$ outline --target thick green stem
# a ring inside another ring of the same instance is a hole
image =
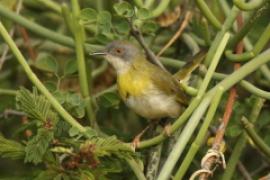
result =
[[[245,0],[235,0],[233,1],[236,6],[240,9],[246,11],[256,10],[257,9],[261,7],[264,3],[265,2],[267,1],[265,0],[251,0],[248,2],[243,1]]]
[[[254,46],[253,50],[240,54],[233,54],[232,50],[227,50],[226,53],[225,53],[228,59],[234,62],[241,62],[246,61],[254,57],[263,50],[264,47],[268,42],[270,38],[270,22],[262,34],[259,39]]]
[[[83,26],[78,22],[78,18],[80,14],[80,10],[79,5],[77,0],[72,0],[72,9],[73,15],[74,33],[75,43],[76,53],[78,68],[79,77],[81,94],[86,102],[86,110],[88,118],[90,122],[91,127],[96,128],[97,126],[96,122],[95,113],[92,106],[92,102],[91,97],[89,91],[90,91],[87,74],[86,67],[83,43],[84,45],[84,38],[85,36]]]
[[[143,0],[134,0],[135,4],[141,8],[145,7],[144,6]]]
[[[146,179],[141,168],[139,166],[137,162],[133,159],[126,158],[126,160],[130,167],[132,169],[136,176],[138,180],[146,180]]]
[[[41,3],[41,4],[46,6],[56,12],[60,14],[61,12],[61,6],[57,3],[55,1],[49,0],[37,0],[37,2]]]
[[[244,125],[244,127],[248,135],[252,140],[257,147],[269,158],[270,158],[270,148],[264,141],[256,132],[253,127],[253,124],[248,121],[247,118],[243,117],[241,120]]]
[[[160,1],[157,7],[153,10],[151,15],[152,17],[156,17],[160,15],[165,11],[168,6],[170,2],[170,0],[164,0]]]
[[[221,29],[222,26],[220,22],[219,21],[212,12],[204,1],[205,0],[196,0],[196,2],[199,8],[202,12],[204,15],[213,26],[218,29]]]
[[[261,66],[261,68],[260,69],[264,77],[270,82],[270,71],[266,63],[265,65]]]
[[[23,69],[30,80],[38,89],[48,100],[54,108],[63,118],[65,120],[72,126],[78,129],[81,133],[85,133],[86,131],[86,129],[82,126],[67,112],[53,96],[46,88],[42,83],[37,77],[31,69],[27,63],[25,59],[17,47],[15,43],[9,35],[2,23],[0,21],[0,32],[3,38],[9,46],[11,50],[17,59],[20,64],[21,64]]]
[[[206,117],[201,127],[199,132],[191,146],[191,147],[188,152],[184,159],[175,176],[175,179],[182,179],[191,163],[199,149],[206,135],[206,134],[215,114],[216,110],[218,106],[223,93],[223,89],[218,89],[216,92],[216,93],[213,98],[213,100],[206,115]]]
[[[0,89],[0,95],[6,95],[15,96],[17,91],[8,89]]]
[[[246,134],[244,133],[242,133],[238,139],[236,144],[233,150],[227,165],[227,167],[221,179],[223,180],[232,179],[233,173],[234,175],[235,168],[243,152],[244,147],[245,148],[247,140]],[[250,121],[253,123],[257,120],[264,103],[265,100],[261,98],[256,98],[250,116]]]
[[[255,24],[256,23],[262,19],[266,15],[268,8],[266,8],[264,7],[257,11],[256,11],[250,15],[246,21],[247,21],[241,30],[234,35],[231,40],[229,44],[229,45],[231,48],[235,48],[236,44],[243,39],[250,30]],[[225,8],[226,8],[226,5],[222,4],[225,2],[221,1],[223,2],[220,2],[222,7]]]
[[[221,29],[219,32],[216,36],[211,46],[204,62],[205,62],[206,65],[209,65],[212,59],[212,53],[213,55],[216,51],[217,47],[222,39],[225,33],[228,33],[231,28],[233,25],[233,23],[239,11],[236,7],[233,7],[230,12],[229,16],[226,19]]]

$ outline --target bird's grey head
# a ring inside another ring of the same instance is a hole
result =
[[[117,40],[119,41],[114,41],[107,45],[104,51],[102,52],[104,56],[108,61],[115,69],[117,72],[118,73],[122,73],[129,69],[133,61],[137,59],[137,57],[141,55],[142,53],[138,47],[131,43],[125,41],[121,41]]]

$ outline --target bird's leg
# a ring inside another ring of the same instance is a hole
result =
[[[170,122],[166,124],[164,128],[164,132],[167,136],[171,136],[172,131],[172,127]]]
[[[160,123],[164,130],[163,129],[164,133],[168,136],[171,136],[171,133],[172,129],[171,131],[172,127],[171,124],[170,119],[166,118],[167,119],[162,119],[160,122]]]
[[[157,126],[159,123],[159,119],[154,119],[156,120],[151,120],[151,123],[145,128],[137,135],[135,137],[132,142],[132,146],[134,150],[136,149],[140,142],[140,138],[143,136],[146,131],[150,129],[151,132],[151,129],[154,129],[156,125]]]
[[[132,142],[132,145],[131,145],[134,150],[135,152],[135,150],[139,144],[140,142],[141,137],[143,136],[146,131],[150,128],[150,125],[149,125],[141,131],[138,135],[136,135]]]

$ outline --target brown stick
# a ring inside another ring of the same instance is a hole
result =
[[[189,11],[187,11],[184,19],[182,23],[177,31],[174,35],[166,44],[159,52],[157,55],[158,57],[162,55],[165,51],[168,48],[179,38],[185,28],[188,24],[188,23],[192,16],[192,13]]]
[[[139,43],[145,51],[146,54],[149,60],[153,63],[157,65],[164,70],[167,71],[165,67],[163,65],[158,59],[155,55],[146,44],[143,37],[141,32],[135,27],[133,25],[131,21],[129,21],[129,22],[131,29],[131,36],[132,34]]]
[[[30,58],[34,61],[36,59],[37,55],[37,54],[31,45],[30,40],[28,33],[24,27],[19,27],[19,30],[25,43],[25,47],[27,48]]]
[[[212,144],[212,149],[219,152],[221,143],[222,143],[226,128],[232,114],[233,108],[233,106],[236,100],[237,96],[237,92],[235,87],[233,87],[230,89],[229,96],[228,101],[227,101],[224,114],[222,120],[222,121],[217,131],[213,145]],[[219,163],[219,159],[215,156],[211,156],[206,160],[202,166],[202,169],[210,170],[214,167]],[[243,51],[244,46],[242,41],[240,41],[237,45],[235,50],[236,52],[236,54],[241,54]],[[243,24],[243,18],[241,13],[240,13],[237,18],[238,31],[242,28]],[[202,173],[199,179],[202,180],[207,180],[210,174],[208,173]],[[239,63],[235,63],[234,66],[234,70],[236,70],[240,68],[240,64]]]

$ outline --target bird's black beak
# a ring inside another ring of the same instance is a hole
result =
[[[90,53],[91,56],[99,56],[99,55],[103,56],[107,55],[107,52],[101,52],[103,51],[99,52]]]

